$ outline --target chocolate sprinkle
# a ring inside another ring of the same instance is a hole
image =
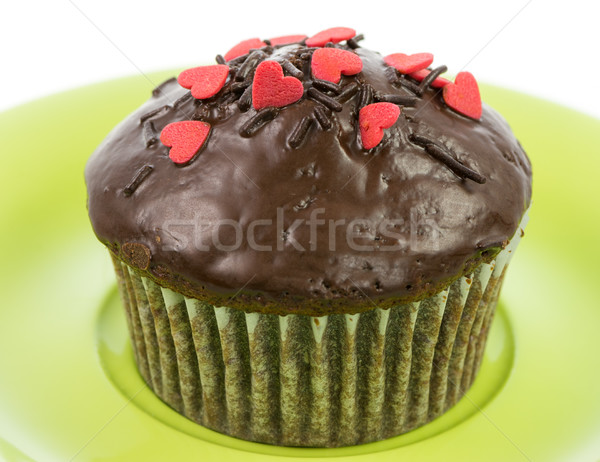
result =
[[[357,107],[357,111],[368,105],[372,103],[373,99],[373,87],[369,84],[364,84],[361,88],[359,94],[358,102]]]
[[[269,53],[269,54],[273,52],[274,50],[274,48],[270,46],[269,45],[258,48],[253,48],[249,49],[249,54],[251,55],[256,52],[259,51]]]
[[[271,43],[275,50],[276,49],[288,46],[294,44],[306,45],[305,44],[306,38],[302,39],[303,40],[293,42],[285,43],[281,43],[273,46]]]
[[[313,124],[314,120],[311,116],[304,116],[295,128],[290,136],[289,143],[292,148],[296,148],[300,146],[305,139],[312,124]]]
[[[191,99],[192,99],[192,97],[191,92],[187,92],[173,103],[173,107],[176,108],[177,108],[183,104]]]
[[[314,114],[315,118],[319,124],[324,130],[328,130],[332,125],[330,118],[330,114],[328,114],[326,109],[321,106],[316,105],[314,109]]]
[[[231,68],[231,66],[235,66],[240,65],[245,62],[249,55],[247,52],[246,54],[239,56],[228,61],[228,64]]]
[[[404,77],[397,79],[395,83],[398,84],[416,95],[420,95],[422,93],[419,86],[413,82],[409,80]]]
[[[252,79],[248,79],[242,82],[233,82],[229,88],[230,91],[235,93],[239,93],[243,92],[246,88],[252,84]]]
[[[217,64],[226,64],[226,60],[224,58],[221,54],[217,54],[215,58]]]
[[[152,90],[152,96],[157,97],[161,93],[163,88],[173,82],[176,81],[176,77],[171,77],[162,83]]]
[[[236,75],[239,70],[239,67],[229,67],[229,80],[231,81],[235,81],[235,79]]]
[[[420,92],[421,95],[429,85],[438,77],[443,73],[447,71],[447,66],[443,65],[432,70],[421,82],[419,86]]]
[[[352,49],[356,49],[360,47],[361,46],[357,43],[365,38],[363,34],[359,34],[354,37],[346,41],[347,45]]]
[[[342,111],[343,107],[340,102],[321,92],[315,88],[309,88],[307,92],[308,96],[312,99],[322,104],[332,110],[336,112]]]
[[[123,193],[126,197],[131,196],[141,184],[150,174],[153,170],[153,167],[149,165],[146,165],[137,171],[132,181],[124,188]]]
[[[249,137],[253,135],[261,128],[266,124],[272,120],[277,116],[279,112],[276,108],[272,107],[268,107],[262,109],[256,113],[256,115],[243,124],[240,130],[240,135],[243,137]]]
[[[341,92],[336,98],[340,103],[344,103],[354,96],[359,89],[359,87],[357,83],[356,82],[352,82],[342,87]]]
[[[433,157],[444,164],[454,173],[459,177],[463,179],[467,178],[477,183],[482,184],[486,183],[486,178],[480,174],[474,171],[458,161],[443,148],[439,146],[432,140],[421,135],[415,134],[411,134],[409,138],[413,143],[423,147]]]
[[[399,95],[389,94],[383,94],[375,93],[375,99],[380,102],[387,102],[403,106],[407,106],[410,107],[415,106],[419,98],[412,96]]]
[[[248,58],[240,68],[235,77],[236,81],[241,81],[245,80],[252,75],[254,71],[260,62],[267,58],[267,55],[262,51],[258,50],[250,54]]]
[[[289,60],[285,59],[281,61],[281,65],[283,69],[287,71],[290,75],[298,79],[303,79],[304,75],[304,73],[295,66],[294,66]]]
[[[245,112],[250,108],[252,101],[252,87],[251,85],[247,87],[237,103],[239,108],[241,112]]]
[[[393,84],[397,82],[399,79],[398,74],[395,68],[389,66],[385,68],[384,73],[389,82]]]
[[[144,123],[143,130],[143,134],[147,148],[151,146],[157,142],[157,133],[154,126],[153,121],[149,120]]]
[[[140,123],[142,123],[158,114],[167,110],[171,108],[168,104],[163,106],[159,107],[145,114],[140,117]]]
[[[338,85],[332,82],[324,80],[318,79],[314,79],[313,82],[313,86],[318,89],[322,91],[330,91],[337,95],[341,92],[341,87]]]
[[[230,92],[222,98],[221,102],[221,106],[224,106],[229,104],[235,101],[240,95],[234,92]]]

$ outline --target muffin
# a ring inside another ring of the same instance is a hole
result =
[[[308,37],[303,35],[245,40],[217,59],[215,64],[189,69],[155,88],[150,99],[114,129],[91,156],[85,169],[90,219],[96,236],[108,249],[114,265],[137,367],[146,384],[171,408],[203,426],[245,440],[285,446],[335,447],[360,444],[392,437],[426,424],[453,406],[469,388],[477,375],[507,265],[523,232],[531,197],[531,165],[503,117],[481,102],[477,81],[469,72],[459,72],[453,81],[442,77],[446,66],[434,67],[431,53],[381,55],[361,47],[354,29],[338,27]]]

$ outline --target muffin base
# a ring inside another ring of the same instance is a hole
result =
[[[138,369],[148,386],[169,406],[197,423],[219,432],[246,440],[285,446],[320,447],[338,447],[372,442],[402,434],[433,420],[458,402],[472,384],[480,367],[489,330],[509,259],[520,238],[519,232],[490,264],[481,264],[471,275],[462,277],[434,296],[418,302],[354,314],[335,314],[321,317],[248,313],[228,307],[217,307],[196,299],[186,297],[137,274],[133,269],[112,255]]]

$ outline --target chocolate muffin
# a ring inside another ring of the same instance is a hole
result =
[[[108,248],[116,273],[137,365],[144,380],[167,405],[201,425],[238,438],[278,445],[328,447],[360,444],[399,435],[431,421],[454,405],[472,384],[478,370],[508,261],[522,234],[531,197],[531,165],[505,120],[481,101],[476,80],[467,72],[460,72],[452,82],[442,77],[446,66],[433,67],[430,53],[382,55],[359,46],[362,37],[349,28],[332,28],[310,37],[301,35],[243,41],[211,65],[190,69],[158,86],[147,102],[116,127],[92,155],[85,169],[90,219],[97,238]]]

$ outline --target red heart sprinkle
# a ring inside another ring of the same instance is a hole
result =
[[[362,108],[359,112],[359,125],[362,144],[365,149],[370,149],[376,146],[381,142],[384,133],[383,129],[391,127],[397,120],[401,112],[399,107],[395,104],[384,102],[370,104]]]
[[[297,101],[303,96],[304,88],[302,82],[297,78],[290,76],[284,76],[282,67],[278,62],[269,60],[261,62],[256,69],[252,86],[252,102],[255,109],[259,110],[266,107],[282,107],[293,103]]]
[[[269,39],[270,42],[272,46],[282,45],[287,44],[297,43],[307,38],[307,36],[305,35],[288,35],[286,36],[282,36]]]
[[[243,41],[239,43],[232,48],[224,55],[224,60],[228,61],[248,53],[250,49],[257,49],[266,46],[264,42],[258,38],[252,38]]]
[[[178,77],[178,83],[183,87],[191,90],[192,96],[197,99],[205,99],[213,96],[220,91],[226,81],[230,68],[226,65],[218,65],[205,66],[188,69],[180,73]]]
[[[420,82],[431,72],[427,69],[423,69],[409,74],[409,76]],[[430,84],[434,88],[442,88],[451,82],[451,81],[442,77],[438,77]]]
[[[311,47],[321,47],[330,42],[337,43],[341,41],[350,39],[356,36],[356,31],[353,29],[345,27],[335,27],[328,29],[324,30],[314,35],[306,40],[306,46]]]
[[[359,73],[362,69],[363,64],[361,58],[354,53],[346,50],[335,48],[320,48],[314,51],[311,61],[311,69],[312,73],[315,78],[332,82],[337,84],[341,78],[341,74],[348,75],[353,75]]]
[[[390,66],[395,67],[401,74],[409,74],[427,68],[433,61],[433,55],[430,53],[420,53],[409,55],[401,53],[396,53],[384,57],[384,62]]]
[[[200,149],[205,141],[209,133],[211,128],[210,124],[200,121],[182,121],[168,124],[162,131],[160,137],[161,142],[167,147],[171,147],[169,156],[172,161],[177,164],[184,164],[190,161]]]
[[[443,88],[443,98],[447,105],[458,112],[474,119],[480,119],[482,114],[482,106],[480,94],[477,82],[473,75],[468,72],[459,72],[456,77],[454,83],[450,83]]]

